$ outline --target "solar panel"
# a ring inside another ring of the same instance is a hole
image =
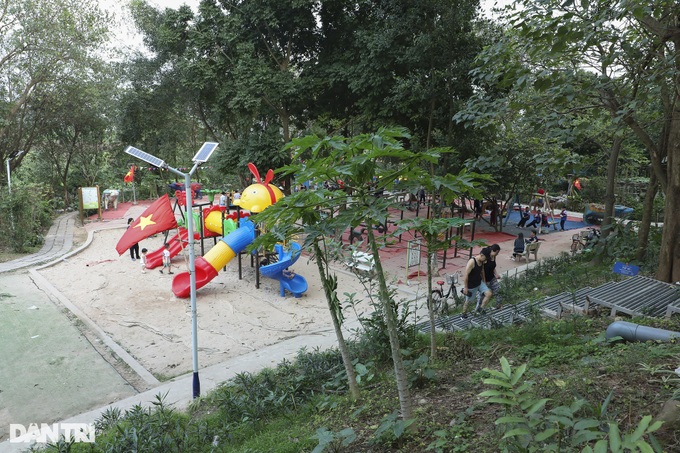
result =
[[[138,158],[154,166],[161,168],[166,168],[167,164],[161,159],[140,150],[131,146],[129,146],[125,149],[125,153]]]
[[[205,142],[196,154],[192,160],[195,163],[203,163],[207,161],[215,150],[219,144],[214,142]]]

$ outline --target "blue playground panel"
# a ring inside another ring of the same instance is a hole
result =
[[[589,226],[586,222],[580,221],[570,220],[569,217],[565,223],[565,230],[577,229],[584,228]],[[509,226],[516,226],[520,219],[520,212],[515,210],[510,212],[510,217],[507,222],[505,218],[503,220],[503,224]],[[557,227],[558,231],[560,228],[559,222],[560,218],[557,213],[554,220],[558,222]],[[533,220],[533,211],[532,215],[529,221]],[[552,226],[550,229],[552,230]]]

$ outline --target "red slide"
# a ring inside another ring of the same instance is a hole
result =
[[[171,258],[179,254],[186,245],[188,240],[188,229],[181,227],[179,229],[179,234],[176,234],[167,240],[170,245],[169,249]],[[157,250],[147,253],[147,258],[146,269],[153,269],[162,265],[162,254],[164,249],[164,245]],[[200,233],[194,233],[194,238],[200,240]]]

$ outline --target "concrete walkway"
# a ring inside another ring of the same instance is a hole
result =
[[[36,253],[19,258],[8,262],[0,263],[0,273],[11,272],[28,267],[35,266],[52,261],[67,254],[72,249],[75,228],[75,224],[78,213],[76,212],[64,213],[58,217],[50,228],[47,234],[42,248]]]
[[[284,359],[292,359],[301,348],[331,348],[337,343],[330,322],[328,329],[312,335],[299,336],[248,354],[233,358],[223,363],[199,370],[202,396],[238,373],[255,372],[266,367],[273,367]],[[120,215],[106,223],[96,222],[85,227],[89,231],[88,240],[76,250],[72,250],[77,213],[69,213],[59,216],[48,233],[44,246],[39,253],[5,263],[0,263],[0,274],[39,265],[47,266],[76,253],[89,245],[94,230],[105,228],[124,228],[126,217],[137,217],[146,206],[136,206],[121,211]],[[136,405],[150,407],[158,395],[164,395],[166,403],[180,409],[186,408],[192,400],[192,375],[188,374],[154,386],[150,389],[93,409],[63,417],[62,423],[92,423],[110,408],[119,408],[122,412]],[[565,232],[555,232],[545,236],[541,257],[558,255],[561,251],[568,251],[573,231]],[[534,263],[521,265],[510,260],[511,240],[509,244],[504,244],[502,253],[499,257],[499,267],[509,273],[516,273]],[[420,298],[425,297],[421,282],[412,281],[410,285],[402,284],[397,286],[405,297]],[[396,275],[403,272],[404,257],[385,260],[386,271]],[[0,453],[20,451],[27,448],[28,444],[11,443],[7,439],[0,444]],[[468,259],[461,259],[459,263],[451,262],[444,270],[448,273],[464,266]],[[51,294],[50,298],[68,309],[68,301],[61,300],[58,294]],[[35,420],[36,423],[52,423],[57,414],[51,414],[48,420]],[[347,337],[357,325],[346,325],[345,329]],[[100,340],[112,347],[106,342],[107,336],[103,331],[99,331]],[[43,291],[50,292],[49,285],[43,285]],[[142,368],[136,372],[142,376],[146,370]],[[0,429],[0,437],[3,431],[8,432],[3,425]],[[126,351],[115,350],[122,355]],[[337,272],[347,272],[339,268]]]

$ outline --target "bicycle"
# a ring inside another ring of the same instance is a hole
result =
[[[587,228],[589,229],[580,232],[580,233],[572,235],[572,240],[571,251],[572,255],[587,248],[600,237],[600,230],[595,228]]]
[[[444,294],[444,281],[436,281],[436,284],[439,285],[439,289],[432,290],[431,295],[434,313],[446,314],[449,310],[449,306],[448,301],[450,297],[453,297],[454,302],[453,309],[464,302],[464,297],[462,293],[463,288],[462,287],[459,294],[455,286],[459,282],[460,272],[456,272],[455,274],[449,274],[445,275],[446,282],[449,286],[448,291]]]

